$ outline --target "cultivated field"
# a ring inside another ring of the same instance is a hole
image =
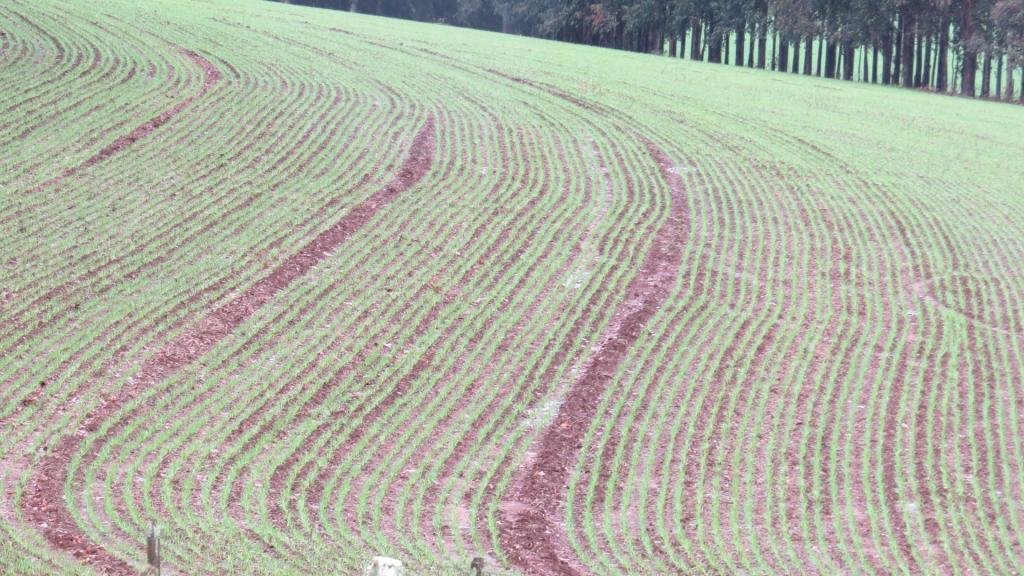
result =
[[[0,539],[0,574],[131,574],[144,567],[144,537],[150,521],[164,527],[165,574],[356,574],[375,553],[401,558],[413,574],[467,572],[470,557],[483,556],[489,574],[769,574],[826,573],[1016,574],[1024,562],[1024,107],[697,63],[254,1],[5,0],[0,6]]]

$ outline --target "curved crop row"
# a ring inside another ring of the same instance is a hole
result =
[[[1015,573],[1024,560],[1024,419],[1024,282],[1015,265],[1024,255],[1017,160],[1023,123],[1013,108],[791,78],[531,40],[266,3],[13,1],[0,8],[0,121],[0,224],[0,315],[0,573],[131,573],[142,567],[145,532],[152,521],[163,527],[165,567],[184,573],[356,573],[373,554],[396,556],[414,573],[463,571],[479,555],[489,574],[756,573]]]

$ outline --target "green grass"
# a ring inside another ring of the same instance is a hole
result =
[[[671,293],[628,348],[579,447],[560,508],[558,540],[592,573],[1016,573],[1024,527],[1024,285],[1023,108],[1015,106],[268,3],[15,0],[0,6],[0,222],[0,573],[92,573],[47,542],[28,512],[37,469],[64,436],[79,433],[61,496],[86,539],[140,568],[148,523],[161,523],[172,573],[357,573],[375,553],[401,558],[414,574],[462,573],[473,556],[486,557],[490,573],[517,573],[500,535],[502,503],[568,392],[603,342],[672,200],[645,138],[669,156],[684,183],[689,232]],[[434,162],[423,178],[196,360],[142,391],[92,431],[83,425],[168,343],[260,279],[392,180],[428,117],[436,125]],[[54,184],[45,184],[202,88],[203,72],[183,50],[193,50],[215,66],[223,78],[172,120],[119,152]]]

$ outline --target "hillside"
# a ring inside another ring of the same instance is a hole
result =
[[[164,530],[164,574],[358,574],[376,553],[400,558],[412,574],[467,574],[471,557],[484,557],[487,574],[863,573],[1014,574],[1024,563],[1024,164],[1024,107],[723,66],[266,2],[215,0],[10,0],[0,5],[0,437],[0,574],[133,574],[145,567],[145,534],[153,521]]]

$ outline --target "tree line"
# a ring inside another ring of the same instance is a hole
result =
[[[494,0],[281,0],[290,3],[463,26],[702,61],[961,94],[974,97],[1024,101],[1024,86],[1015,86],[1015,78],[1024,84],[1024,0]]]

